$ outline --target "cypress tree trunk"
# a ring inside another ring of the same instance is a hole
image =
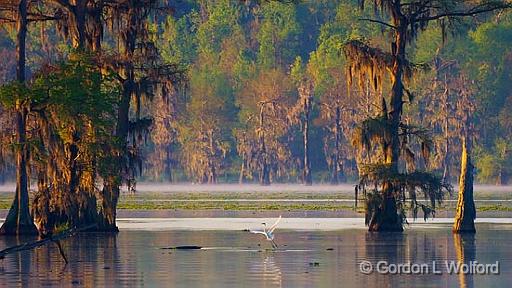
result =
[[[449,133],[448,112],[449,114],[448,105],[447,92],[445,92],[445,96],[443,100],[444,101],[445,113],[445,117],[443,125],[444,125],[444,134],[445,139],[444,140],[445,147],[445,153],[443,161],[444,170],[443,173],[443,181],[450,183],[450,164],[449,143]]]
[[[172,172],[172,168],[171,147],[169,143],[166,148],[166,159],[167,173],[169,183],[173,183],[174,182]]]
[[[266,104],[261,104],[260,111],[260,129],[259,134],[260,156],[260,171],[259,180],[260,184],[266,186],[270,185],[269,167],[268,162],[268,157],[266,149],[265,139],[264,126],[264,105]]]
[[[337,157],[336,153],[333,153],[331,157],[331,177],[330,184],[333,185],[337,185],[339,184],[338,169],[337,165],[338,167],[337,161],[338,163],[338,155]]]
[[[74,204],[70,206],[70,210],[68,215],[71,219],[71,225],[75,225],[79,224],[80,220],[80,207],[81,203],[79,203],[79,184],[80,174],[78,170],[76,158],[78,157],[79,150],[76,144],[76,138],[73,132],[71,143],[67,143],[64,145],[65,149],[63,152],[65,153],[67,162],[66,168],[69,169],[68,173],[65,173],[66,181],[66,188],[70,202]]]
[[[304,100],[304,112],[303,135],[304,157],[304,163],[303,180],[305,185],[310,186],[312,185],[311,165],[310,158],[310,154],[309,131],[309,127],[311,108],[311,97],[308,95]]]
[[[260,177],[260,184],[266,186],[270,185],[269,164],[268,166],[267,158],[267,154],[265,150],[265,144],[263,140],[262,145],[262,146],[265,152],[263,152],[261,157]]]
[[[73,19],[75,24],[71,29],[77,29],[73,35],[72,40],[72,46],[80,50],[84,49],[85,45],[86,33],[85,34],[86,26],[86,1],[82,0],[83,1],[77,1],[76,5],[69,11],[73,12],[69,14],[75,19]]]
[[[340,151],[341,129],[341,109],[338,105],[336,108],[335,125],[334,130],[335,146],[335,150],[332,159],[332,167],[331,184],[336,186],[339,182],[339,155]]]
[[[390,128],[390,141],[384,144],[383,150],[385,158],[385,163],[390,165],[391,173],[399,173],[398,165],[400,152],[399,125],[401,121],[401,117],[403,104],[403,73],[405,61],[405,54],[407,25],[399,17],[394,19],[394,25],[399,28],[395,29],[394,41],[391,48],[393,59],[393,64],[391,76],[392,87],[391,102],[391,110],[387,115]],[[375,212],[371,215],[367,215],[367,218],[371,219],[369,226],[369,231],[403,231],[401,215],[399,215],[396,203],[397,199],[395,195],[396,189],[391,182],[384,182],[382,186],[383,200]],[[400,12],[400,7],[395,9]]]
[[[114,175],[104,179],[104,186],[102,192],[101,206],[100,217],[100,225],[99,230],[104,231],[113,232],[117,232],[119,231],[116,225],[116,209],[119,196],[120,192],[120,188],[119,177]]]
[[[119,142],[118,150],[112,173],[106,179],[103,190],[101,216],[101,230],[117,232],[116,219],[116,209],[119,195],[122,176],[125,172],[126,160],[126,156],[128,152],[128,145],[127,141],[129,130],[129,122],[130,102],[136,88],[135,81],[135,71],[133,63],[129,61],[133,58],[136,47],[138,18],[137,17],[137,10],[133,7],[128,7],[128,21],[122,43],[124,47],[123,59],[127,59],[120,71],[123,78],[121,100],[118,109],[118,113],[116,127],[116,137]]]
[[[26,123],[28,114],[27,103],[21,100],[17,100],[15,113],[16,117],[16,183],[16,195],[5,221],[0,229],[0,234],[12,234],[16,235],[23,234],[38,234],[37,229],[29,212],[28,179],[27,171],[28,151],[26,135]],[[21,0],[18,7],[17,24],[17,80],[21,83],[25,83],[25,57],[27,24],[27,0]]]
[[[464,232],[475,233],[474,219],[476,218],[476,213],[473,196],[473,167],[470,156],[471,150],[470,143],[465,137],[462,142],[461,172],[460,177],[458,197],[457,208],[453,230],[454,233],[460,233]]]
[[[118,200],[120,193],[121,178],[124,172],[124,168],[126,164],[125,153],[127,153],[127,143],[129,119],[130,100],[134,87],[134,74],[132,64],[126,64],[125,70],[127,78],[123,84],[123,91],[121,100],[118,109],[118,116],[116,126],[116,136],[120,143],[118,149],[118,155],[114,157],[115,161],[111,175],[110,175],[104,179],[104,186],[102,192],[101,203],[100,222],[101,226],[99,230],[106,231],[118,232],[118,229],[116,225],[116,209]]]
[[[96,197],[92,191],[88,191],[90,187],[80,187],[82,172],[77,162],[76,157],[79,153],[76,143],[71,143],[71,155],[68,166],[70,170],[71,178],[68,189],[71,197],[75,198],[77,203],[76,220],[73,221],[72,225],[86,225],[94,223],[98,221],[98,215],[96,207]],[[93,10],[88,10],[88,1],[84,0],[78,0],[74,5],[67,3],[66,7],[74,25],[70,28],[76,31],[72,35],[72,43],[73,47],[81,51],[99,51],[101,40],[101,33],[98,33],[98,27],[89,27],[94,31],[87,31],[87,18],[92,17],[98,21],[101,9],[97,10],[93,16],[89,13]],[[74,142],[79,141],[78,137]]]
[[[208,161],[208,184],[212,184],[217,183],[217,173],[216,168],[214,163],[214,159],[216,156],[216,152],[214,140],[214,134],[213,129],[208,130],[209,149],[210,155]]]
[[[242,162],[240,170],[239,179],[239,184],[243,184],[244,182],[245,165],[246,160],[245,159],[245,153],[243,153],[242,158]]]

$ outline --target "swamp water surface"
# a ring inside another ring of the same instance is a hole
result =
[[[372,234],[363,229],[321,230],[302,231],[295,229],[276,230],[276,240],[280,247],[273,252],[268,242],[256,235],[240,230],[205,230],[177,229],[163,230],[123,229],[116,235],[93,233],[84,233],[62,242],[70,262],[65,266],[54,243],[34,250],[6,256],[0,263],[0,287],[32,287],[49,286],[72,287],[160,286],[169,287],[412,287],[508,287],[512,278],[512,225],[479,223],[476,235],[459,237],[452,235],[449,223],[414,227],[402,233],[390,233]],[[380,260],[389,263],[424,263],[431,266],[434,260],[442,274],[404,274],[400,275],[372,273],[368,275],[360,272],[360,261],[368,261],[375,266]],[[499,274],[469,275],[450,274],[445,268],[445,261],[459,261],[492,264],[499,260]],[[28,240],[3,236],[0,240],[0,249]],[[182,245],[197,245],[205,248],[200,250],[183,250],[161,249]],[[253,220],[259,225],[258,219]]]

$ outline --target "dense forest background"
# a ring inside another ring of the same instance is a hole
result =
[[[145,24],[145,36],[154,43],[164,64],[172,65],[186,77],[166,89],[164,97],[142,97],[135,99],[130,118],[146,119],[147,128],[131,134],[134,143],[140,143],[135,180],[211,183],[218,182],[306,182],[305,162],[309,160],[313,182],[332,183],[356,180],[362,155],[352,145],[354,129],[362,120],[382,113],[382,96],[390,91],[385,81],[380,89],[373,89],[369,80],[347,81],[347,60],[342,48],[347,41],[356,39],[387,51],[386,31],[377,24],[360,20],[374,15],[371,9],[360,11],[358,1],[329,0],[305,1],[293,5],[270,1],[259,5],[251,2],[220,0],[185,0],[171,2],[173,12],[168,16],[157,15]],[[432,153],[432,161],[420,164],[448,180],[456,181],[460,166],[462,124],[471,113],[470,131],[474,141],[474,158],[477,182],[507,184],[512,176],[512,145],[509,140],[512,135],[512,12],[506,11],[465,18],[456,23],[434,21],[408,51],[408,58],[422,70],[409,80],[407,95],[411,103],[404,106],[403,121],[422,125],[417,128],[431,135],[430,149],[417,145],[410,145],[406,152],[411,154]],[[27,31],[27,61],[28,79],[36,77],[46,65],[67,60],[72,51],[58,24],[47,21],[33,21]],[[16,31],[12,26],[2,25],[0,32],[0,84],[8,83],[16,77]],[[8,149],[2,148],[2,180],[7,181],[14,179],[15,163]],[[5,140],[12,135],[12,117],[8,109],[1,109],[2,136]],[[116,35],[106,30],[102,50],[115,54],[119,44]],[[98,110],[78,101],[64,103],[63,107],[94,115]],[[308,135],[309,157],[305,160],[304,130]],[[454,27],[453,32],[444,36],[443,30]],[[139,80],[137,89],[143,90],[145,83]],[[98,101],[94,105],[108,105],[108,101]],[[66,126],[66,118],[61,118],[61,126]],[[265,169],[260,168],[262,160],[267,164]],[[109,98],[108,94],[103,93],[96,96]]]

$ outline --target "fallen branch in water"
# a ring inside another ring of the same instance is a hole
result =
[[[97,224],[90,225],[78,228],[71,228],[59,233],[55,235],[47,236],[46,238],[33,242],[29,242],[22,244],[10,247],[0,251],[0,259],[4,259],[6,255],[13,253],[29,250],[42,246],[51,242],[55,243],[59,250],[59,252],[63,258],[66,264],[68,263],[67,257],[65,255],[62,247],[60,241],[61,240],[72,236],[79,232],[88,230],[92,228],[97,227]]]

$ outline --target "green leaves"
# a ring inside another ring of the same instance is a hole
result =
[[[109,125],[114,113],[115,107],[119,93],[119,88],[115,85],[111,75],[102,75],[98,67],[93,64],[91,55],[74,54],[69,62],[62,63],[56,67],[53,67],[52,72],[48,74],[43,74],[38,77],[34,83],[33,89],[36,95],[44,95],[46,96],[38,101],[50,108],[54,109],[58,116],[68,121],[75,122],[80,125],[88,121],[99,124],[100,126]]]
[[[29,88],[27,88],[25,84],[15,81],[1,86],[0,87],[0,103],[4,106],[8,108],[14,108],[16,105],[16,103],[25,102],[31,99],[31,92]]]
[[[238,6],[231,1],[225,0],[217,1],[208,7],[208,19],[198,27],[197,34],[198,48],[200,53],[220,53],[221,51],[223,40],[227,38],[241,29],[239,25],[239,17]]]
[[[301,31],[301,27],[296,18],[296,9],[294,5],[284,4],[276,1],[272,1],[261,6],[261,10],[258,16],[262,18],[261,25],[257,34],[257,39],[259,44],[258,59],[258,63],[264,68],[271,68],[291,62],[295,57],[292,52],[296,43],[296,38]]]

